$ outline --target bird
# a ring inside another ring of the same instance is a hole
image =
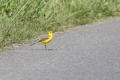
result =
[[[47,47],[47,43],[51,42],[51,41],[53,38],[53,32],[51,31],[48,32],[48,37],[45,37],[37,41],[37,43],[39,43],[44,44],[45,48],[46,49],[47,49],[46,45]],[[35,44],[34,42],[32,45]]]

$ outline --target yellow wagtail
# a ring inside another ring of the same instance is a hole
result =
[[[53,36],[53,32],[51,31],[49,31],[48,34],[49,37],[45,37],[37,41],[37,42],[41,43],[45,45],[45,50],[46,48],[46,44],[50,42],[52,40]]]

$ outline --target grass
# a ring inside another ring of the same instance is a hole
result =
[[[52,30],[53,31],[59,31],[65,29],[63,28],[67,28],[72,27],[78,25],[82,25],[94,22],[100,19],[105,18],[111,16],[116,16],[120,15],[120,0],[0,0],[0,48],[2,48],[8,45],[10,45],[14,43],[19,43],[25,40],[30,39],[48,31]]]

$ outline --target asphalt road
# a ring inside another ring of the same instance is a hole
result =
[[[58,36],[54,38],[52,42],[48,44],[48,50],[45,50],[43,45],[39,44],[36,44],[32,46],[29,46],[29,44],[25,44],[20,46],[14,47],[13,49],[3,52],[1,56],[0,57],[0,80],[120,80],[120,18],[112,18],[114,19],[109,19],[104,21],[95,23],[96,24],[92,24],[81,26],[79,26],[75,28],[67,30],[64,32],[58,33],[53,34]]]

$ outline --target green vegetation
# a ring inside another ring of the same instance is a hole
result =
[[[99,19],[111,16],[116,16],[120,14],[120,0],[0,0],[0,48],[5,47],[3,46],[9,45],[13,43],[17,43],[25,40],[30,39],[50,30],[55,31],[63,30],[64,28],[68,28],[73,26],[86,24],[95,21],[99,20]]]

